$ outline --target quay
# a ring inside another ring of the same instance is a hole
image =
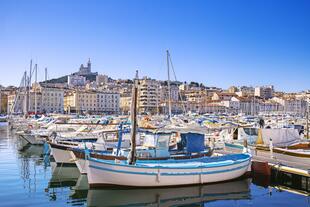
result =
[[[281,171],[279,172],[289,173],[302,176],[309,178],[310,178],[310,166],[307,165],[302,163],[291,162],[286,160],[280,159],[275,159],[270,157],[269,153],[266,153],[259,156],[255,155],[253,155],[252,160],[252,173],[256,173],[270,175],[271,171],[274,170]],[[231,150],[216,150],[216,153],[224,155],[225,154],[237,153],[235,151]]]

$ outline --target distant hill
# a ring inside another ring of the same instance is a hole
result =
[[[59,83],[67,83],[68,79],[68,75],[64,76],[61,77],[48,80],[47,79],[47,83],[54,83],[52,84]],[[96,81],[96,74],[90,74],[88,75],[81,75],[87,78],[85,79],[88,80],[91,82]]]

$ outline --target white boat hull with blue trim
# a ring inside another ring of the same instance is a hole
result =
[[[102,160],[91,158],[87,159],[88,165],[87,171],[88,181],[91,187],[96,187],[110,185],[146,187],[167,186],[187,185],[209,183],[220,182],[237,178],[246,173],[251,161],[251,156],[248,154],[237,154],[233,155],[228,155],[217,157],[213,157],[184,161],[147,161],[139,162],[134,165],[129,165],[124,162],[118,162]]]

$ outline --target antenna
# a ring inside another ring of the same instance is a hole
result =
[[[37,115],[37,64],[35,64],[35,88],[34,86],[35,92],[35,115]]]

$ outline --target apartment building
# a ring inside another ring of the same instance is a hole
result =
[[[233,97],[236,97],[236,94],[234,93],[218,92],[215,92],[212,97],[212,100],[218,100],[222,101],[229,100]]]
[[[73,112],[84,113],[96,113],[115,114],[119,113],[120,100],[120,96],[119,93],[115,92],[105,91],[99,91],[77,90],[73,90],[75,91],[70,91],[65,94],[64,101],[64,106],[65,112],[69,113]]]
[[[7,113],[7,109],[8,97],[8,93],[5,92],[0,89],[0,114],[4,114]]]
[[[273,100],[267,100],[260,102],[259,108],[259,112],[265,114],[278,112],[282,112],[284,110],[284,106]]]
[[[147,77],[142,78],[144,79],[139,80],[138,97],[139,111],[142,113],[157,113],[159,108],[160,100],[159,89],[160,85],[158,81],[154,79],[151,79]]]
[[[275,97],[272,99],[282,105],[284,114],[285,113],[290,113],[294,114],[303,115],[306,113],[308,105],[308,103],[306,100],[302,99],[298,99],[295,97],[291,96],[287,96],[285,97]]]
[[[131,94],[127,93],[125,94],[121,94],[120,99],[120,110],[122,114],[128,114],[130,112],[131,106],[131,101],[132,99]]]
[[[41,100],[37,100],[37,103],[41,103],[40,108],[40,112],[45,113],[55,113],[53,112],[59,113],[63,113],[64,111],[64,89],[61,88],[51,87],[40,86],[38,89],[38,93],[41,94]],[[39,98],[40,96],[40,95],[36,97]]]
[[[8,111],[20,113],[24,113],[26,112],[31,113],[35,113],[35,111],[38,113],[63,113],[64,91],[63,89],[59,88],[47,87],[39,85],[37,87],[33,87],[31,91],[28,93],[24,91],[18,93],[18,92],[8,95]]]
[[[266,86],[256,87],[255,90],[255,96],[265,99],[269,99],[273,97],[274,88],[271,84],[271,86]]]

